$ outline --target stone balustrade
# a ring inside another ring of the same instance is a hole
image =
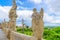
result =
[[[11,31],[10,35],[10,39],[8,40],[37,40],[37,38],[32,36],[30,36],[23,34],[13,31]],[[6,35],[7,37],[8,35],[9,29],[8,28],[4,28],[5,31],[4,31]]]
[[[6,27],[2,26],[4,27],[2,28],[6,35],[9,40],[42,40],[43,36],[42,38],[44,30],[43,15],[43,9],[41,8],[40,16],[38,13],[35,13],[36,11],[36,9],[32,10],[34,11],[34,13],[32,16],[32,26],[33,36],[29,36],[24,34],[19,33],[15,31],[16,27],[16,20],[12,22],[10,19],[9,26],[9,27],[4,26]],[[12,17],[12,19],[13,19],[13,18]],[[37,19],[38,19],[38,20],[37,21]],[[3,25],[4,25],[4,24],[3,23]],[[5,25],[6,25],[6,24],[5,23]]]
[[[12,36],[10,37],[14,40],[30,40],[31,36],[29,36],[19,33],[12,31],[11,34]]]

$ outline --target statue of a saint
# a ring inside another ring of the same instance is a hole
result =
[[[17,6],[15,0],[11,0],[13,1],[13,5],[9,13],[9,17],[12,21],[12,19],[16,20],[17,17],[16,12]]]
[[[33,9],[32,20],[32,24],[33,36],[35,36],[38,40],[42,40],[43,32],[44,28],[43,17],[43,11],[42,7],[40,13],[37,12],[35,8]]]

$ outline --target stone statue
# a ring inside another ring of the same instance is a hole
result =
[[[13,0],[13,5],[9,13],[9,17],[12,21],[13,18],[17,18],[16,12],[17,6],[15,2],[15,0]]]
[[[37,38],[37,40],[42,40],[43,32],[44,28],[43,17],[43,9],[42,7],[40,12],[39,14],[36,10],[36,8],[33,9],[32,20],[32,24],[33,36]]]
[[[15,30],[16,26],[16,19],[17,17],[16,12],[17,6],[15,0],[11,0],[13,1],[13,5],[9,13],[10,23],[9,21],[10,25],[10,28],[15,31],[16,29]]]
[[[13,4],[13,5],[9,13],[9,17],[10,19],[8,25],[9,23],[9,28],[8,26],[9,29],[7,34],[7,38],[10,40],[11,40],[11,30],[14,31],[16,31],[16,19],[17,17],[16,12],[17,6],[15,0],[12,0]]]

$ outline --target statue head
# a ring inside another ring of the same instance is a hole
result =
[[[12,9],[16,9],[17,8],[16,1],[17,0],[14,0],[12,1],[13,5]]]
[[[16,5],[16,0],[12,0],[12,4],[15,5]]]
[[[36,12],[37,11],[35,7],[33,10],[33,12]]]

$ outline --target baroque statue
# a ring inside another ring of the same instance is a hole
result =
[[[17,17],[16,12],[17,6],[15,0],[11,0],[13,1],[13,5],[9,13],[9,17],[10,19],[9,24],[10,22],[10,28],[15,31],[16,29],[15,30],[16,26],[16,19]]]
[[[42,40],[43,33],[44,29],[43,16],[43,11],[44,13],[43,8],[40,9],[42,10],[38,13],[35,7],[34,9],[33,9],[32,20],[32,24],[33,36],[37,38],[37,40]]]

